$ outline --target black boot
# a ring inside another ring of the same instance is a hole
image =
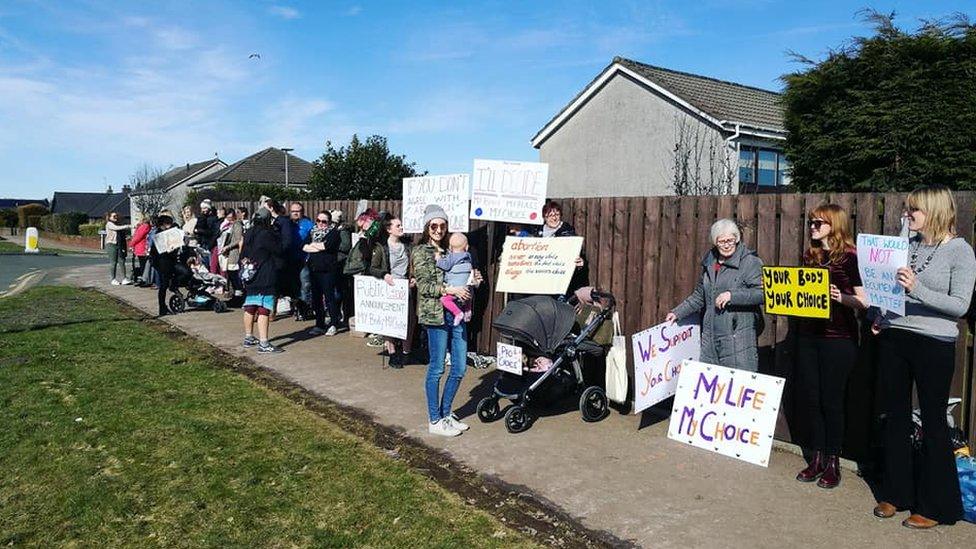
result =
[[[815,453],[811,461],[808,466],[797,474],[796,479],[802,482],[812,482],[818,478],[824,471],[825,466],[823,452],[818,450]]]

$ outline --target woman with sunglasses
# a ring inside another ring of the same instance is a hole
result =
[[[878,361],[881,392],[880,397],[885,418],[883,441],[885,455],[882,482],[874,515],[888,519],[901,510],[911,510],[911,515],[901,523],[910,528],[927,529],[942,524],[953,524],[963,517],[960,489],[946,415],[946,407],[955,366],[956,341],[959,336],[958,321],[968,310],[976,281],[976,258],[972,247],[962,238],[956,236],[956,205],[950,190],[940,185],[913,190],[907,197],[905,215],[911,233],[908,266],[898,269],[896,281],[905,291],[905,316],[888,312],[875,320],[871,330],[879,335]],[[916,389],[923,427],[921,452],[912,448],[912,386]]]
[[[828,269],[832,304],[829,319],[801,319],[798,328],[799,333],[794,378],[800,405],[809,424],[808,448],[814,452],[808,466],[797,474],[797,481],[816,482],[819,487],[830,489],[840,484],[839,454],[842,450],[844,422],[844,400],[847,381],[856,361],[858,352],[858,327],[856,311],[868,308],[868,301],[860,278],[854,241],[847,212],[836,204],[824,204],[809,212],[809,232],[811,243],[803,258],[803,264],[809,267]]]
[[[448,242],[448,216],[440,206],[430,205],[425,208],[423,220],[423,232],[419,242],[413,249],[412,263],[417,291],[417,312],[419,324],[425,327],[428,339],[429,359],[425,388],[429,418],[428,433],[444,436],[456,436],[470,428],[453,415],[453,401],[466,370],[467,340],[467,323],[462,322],[456,325],[450,312],[446,312],[440,300],[444,295],[453,295],[465,300],[472,298],[467,286],[447,286],[444,281],[444,272],[437,268],[435,254],[444,253]],[[445,359],[449,348],[451,357],[450,371],[442,391],[439,385],[445,369]],[[480,273],[474,269],[475,286],[481,283]]]
[[[323,210],[315,216],[315,225],[306,236],[302,251],[308,254],[308,264],[311,286],[311,303],[315,319],[315,326],[309,331],[310,335],[318,335],[335,336],[341,318],[335,290],[339,269],[338,255],[340,247],[340,236],[338,230],[332,223],[331,212]],[[325,321],[325,312],[328,311],[329,323]]]
[[[736,223],[730,219],[719,219],[711,226],[710,235],[713,247],[706,252],[701,261],[701,274],[697,286],[689,296],[666,316],[665,321],[670,323],[693,314],[701,318],[701,362],[750,371],[758,371],[757,337],[762,325],[762,261],[756,254],[741,242],[741,233]]]

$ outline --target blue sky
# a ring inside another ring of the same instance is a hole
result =
[[[882,11],[896,10],[901,26],[915,28],[918,20],[963,11],[976,16],[972,1],[780,1],[766,0],[490,2],[344,2],[141,2],[1,0],[0,19],[0,197],[50,197],[54,190],[101,191],[107,183],[118,189],[144,161],[162,168],[210,158],[217,152],[228,163],[268,146],[290,147],[309,161],[321,155],[326,139],[345,144],[353,133],[387,135],[392,149],[433,173],[469,172],[474,157],[521,160],[538,159],[528,140],[617,54],[652,64],[771,89],[780,89],[779,75],[799,68],[785,53],[791,49],[815,58],[853,36],[870,32],[856,13],[866,5]]]

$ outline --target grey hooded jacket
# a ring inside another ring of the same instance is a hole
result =
[[[701,277],[695,289],[673,312],[679,319],[693,315],[700,315],[702,330],[700,361],[732,368],[750,371],[758,371],[757,338],[763,327],[761,305],[763,300],[762,285],[762,260],[752,251],[740,242],[732,256],[727,259],[717,273],[714,268],[718,252],[713,248],[706,252],[701,262]],[[715,307],[716,296],[728,290],[732,297],[723,311]]]

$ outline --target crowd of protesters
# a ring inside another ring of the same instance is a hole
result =
[[[797,474],[796,479],[828,489],[839,486],[846,384],[863,344],[859,318],[865,318],[878,342],[880,402],[885,419],[883,477],[874,514],[885,519],[900,510],[913,511],[904,524],[915,529],[954,523],[962,517],[960,493],[946,417],[946,405],[954,369],[958,319],[968,311],[976,279],[976,260],[972,246],[955,234],[956,206],[950,190],[939,186],[917,189],[906,198],[904,217],[909,232],[909,265],[898,270],[897,282],[906,294],[906,315],[900,316],[870,308],[860,277],[850,215],[840,206],[826,203],[808,212],[809,245],[802,256],[803,265],[829,270],[831,306],[830,318],[800,320],[792,383],[798,403],[810,426],[806,437],[809,465]],[[292,202],[287,209],[265,196],[250,218],[246,209],[216,209],[207,201],[183,210],[181,230],[170,212],[136,223],[128,246],[139,261],[136,282],[158,288],[160,316],[168,313],[165,299],[178,263],[178,250],[159,251],[153,244],[178,229],[212,271],[225,274],[243,311],[244,345],[265,354],[282,352],[270,342],[269,330],[282,298],[287,297],[296,318],[315,318],[308,334],[332,336],[347,329],[354,314],[352,276],[369,275],[393,284],[397,280],[408,280],[411,307],[406,339],[373,337],[370,346],[384,346],[391,367],[399,368],[417,358],[418,326],[423,327],[427,349],[425,390],[430,434],[456,436],[470,428],[454,414],[453,402],[465,372],[472,297],[483,280],[464,233],[451,232],[446,212],[437,204],[425,207],[422,232],[415,243],[404,237],[403,222],[395,214],[368,209],[358,212],[350,226],[342,223],[342,211],[318,211],[308,218],[301,202]],[[758,338],[763,329],[762,259],[743,243],[739,226],[732,219],[719,219],[710,227],[711,246],[702,257],[697,286],[664,319],[671,322],[687,317],[701,323],[701,361],[756,373],[759,367]],[[111,213],[106,224],[106,247],[113,284],[129,284],[125,264],[125,226]],[[576,235],[557,202],[546,203],[541,228],[509,227],[508,235],[555,237]],[[912,387],[916,388],[924,431],[922,452],[912,449]],[[581,254],[567,294],[589,284],[586,259]]]

